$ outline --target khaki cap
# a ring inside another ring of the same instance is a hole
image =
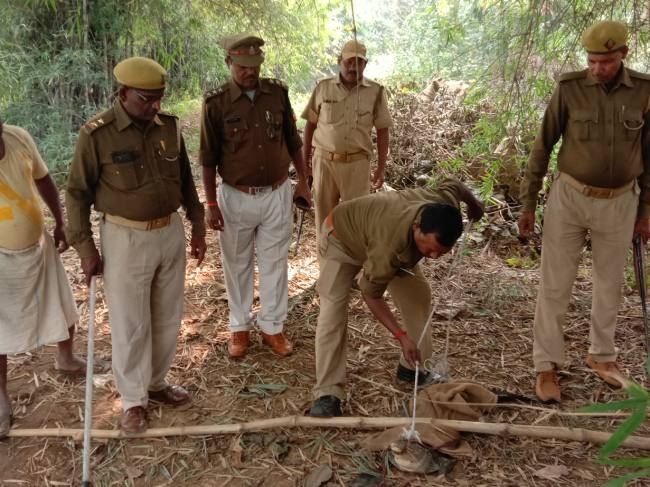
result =
[[[262,64],[264,60],[264,54],[260,47],[265,44],[264,40],[259,37],[246,34],[239,34],[231,36],[225,37],[220,40],[220,44],[226,51],[233,63],[247,67],[256,67]]]
[[[358,57],[366,61],[367,61],[366,53],[367,54],[365,45],[359,42],[351,40],[344,44],[341,53],[341,59],[344,60],[351,58]]]
[[[583,33],[581,40],[583,46],[587,52],[595,54],[606,54],[617,50],[626,45],[628,32],[627,27],[623,23],[615,21],[602,21],[594,24]]]
[[[162,66],[152,59],[144,57],[132,57],[121,61],[114,68],[113,73],[119,84],[133,88],[147,90],[156,90],[165,88],[165,84],[167,72]]]

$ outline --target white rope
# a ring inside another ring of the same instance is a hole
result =
[[[452,314],[450,313],[447,320],[446,327],[446,335],[443,358],[436,363],[432,360],[433,356],[424,360],[423,369],[432,374],[437,374],[440,382],[447,381],[449,377],[448,354]],[[417,392],[420,364],[416,362],[414,386],[413,391],[413,402],[411,424],[409,429],[403,428],[403,438],[409,442],[414,441],[421,442],[420,436],[416,429],[416,416]],[[473,223],[471,219],[465,225],[463,237],[456,251],[443,282],[446,285],[450,283],[452,274],[458,265],[462,258],[469,233]],[[432,306],[431,311],[417,343],[418,350],[425,336],[428,331],[438,307],[439,300],[436,300]],[[461,287],[457,287],[455,292],[450,302],[455,302]]]

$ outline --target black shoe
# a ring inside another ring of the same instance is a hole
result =
[[[335,417],[342,416],[341,401],[336,397],[332,395],[326,395],[318,398],[313,404],[309,412],[309,416],[316,417]]]
[[[425,371],[418,371],[418,387],[425,387],[432,384],[448,382],[438,374]],[[401,364],[399,364],[397,370],[397,379],[412,384],[415,382],[415,371],[407,368]]]

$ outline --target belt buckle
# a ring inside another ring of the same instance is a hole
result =
[[[250,194],[254,196],[258,195],[259,194],[263,194],[269,192],[272,188],[272,186],[254,186],[250,187]]]
[[[147,230],[154,230],[165,227],[168,223],[168,218],[170,217],[162,217],[149,221],[147,226]]]

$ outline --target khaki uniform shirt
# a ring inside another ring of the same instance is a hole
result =
[[[349,91],[341,81],[340,76],[336,76],[320,81],[314,90],[308,103],[301,117],[317,125],[313,137],[313,146],[326,151],[340,153],[353,153],[362,151],[370,155],[373,151],[371,133],[373,126],[377,129],[389,128],[392,124],[384,88],[379,84],[364,77],[358,86]]]
[[[44,178],[48,174],[48,170],[40,155],[32,138],[26,130],[16,126],[4,124],[2,138],[5,145],[5,156],[0,161],[0,248],[12,250],[19,250],[27,248],[37,243],[43,232],[43,216],[37,189],[33,180]]]
[[[182,136],[177,118],[160,112],[144,132],[135,125],[118,100],[114,106],[86,124],[81,129],[69,175],[66,193],[66,202],[68,223],[67,236],[69,243],[75,247],[82,258],[96,254],[89,217],[91,204],[97,211],[137,221],[146,221],[166,216],[183,206],[192,225],[192,234],[205,236],[204,209],[198,198]]]
[[[623,67],[612,89],[608,93],[586,70],[562,75],[544,115],[542,125],[531,152],[521,194],[524,210],[534,211],[553,147],[562,136],[562,142],[558,156],[558,169],[587,185],[606,188],[617,188],[637,177],[641,188],[639,216],[650,216],[650,76]]]
[[[392,279],[403,269],[411,269],[423,258],[413,239],[412,224],[419,222],[419,217],[422,207],[428,203],[441,203],[459,207],[461,187],[457,181],[448,178],[436,188],[420,188],[368,195],[341,203],[333,210],[332,218],[336,236],[352,258],[363,263],[363,276],[360,281],[360,288],[363,294],[376,298],[381,297]]]
[[[290,103],[287,86],[278,80],[262,78],[252,100],[232,80],[215,90],[206,93],[202,111],[200,153],[199,158],[202,165],[208,167],[217,167],[222,180],[229,185],[268,186],[281,180],[287,176],[292,156],[301,148],[302,142],[295,124],[295,117]]]

